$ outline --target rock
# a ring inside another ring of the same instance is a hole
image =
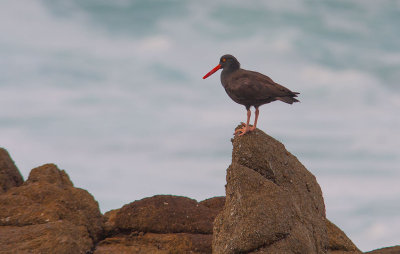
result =
[[[64,170],[59,170],[55,164],[47,164],[32,170],[27,181],[23,183],[22,177],[6,150],[0,149],[0,253],[132,253],[193,253],[197,254],[212,253],[280,253],[284,254],[299,253],[358,254],[362,253],[346,235],[336,226],[325,218],[325,209],[321,190],[314,176],[279,142],[257,129],[253,132],[233,139],[232,163],[227,170],[226,197],[215,197],[198,202],[190,198],[168,195],[160,195],[136,201],[102,215],[94,198],[86,191],[75,187]],[[367,252],[373,254],[385,254],[400,253],[400,245]]]
[[[158,195],[150,198],[146,198],[131,203],[122,207],[118,212],[116,216],[116,225],[119,229],[124,230],[144,232],[163,233],[191,233],[212,234],[212,222],[216,215],[214,210],[200,204],[195,200],[183,197],[168,195]]]
[[[23,179],[19,171],[15,165],[13,161],[6,150],[2,148],[0,148],[0,194],[7,191],[8,190],[13,187],[19,186],[23,183]]]
[[[136,201],[124,206],[120,209],[109,211],[104,216],[105,220],[104,222],[107,238],[100,242],[96,247],[94,254],[107,253],[211,253],[212,233],[212,224],[215,217],[221,210],[224,204],[224,197],[217,197],[206,200],[199,203],[195,200],[184,197],[168,195],[159,195]]]
[[[328,253],[331,254],[360,254],[362,253],[346,235],[345,233],[334,224],[327,219],[326,218],[326,223],[329,243],[328,246]]]
[[[300,253],[327,253],[328,239],[325,218],[325,208],[321,190],[314,176],[298,161],[296,157],[289,153],[281,143],[257,129],[253,132],[240,137],[236,136],[233,141],[232,165],[227,169],[226,203],[224,209],[216,218],[214,224],[213,247],[213,253]]]
[[[211,246],[212,236],[208,234],[200,234],[178,233],[169,234],[147,233],[142,233],[134,232],[129,235],[120,235],[108,238],[99,243],[96,247],[94,254],[100,254],[117,253],[121,254],[140,253],[145,254],[150,253],[154,254],[187,253],[199,254],[202,253],[211,253]]]
[[[77,226],[67,221],[58,221],[41,224],[27,225],[22,227],[18,226],[0,226],[0,254],[13,253],[57,253],[62,254],[85,253],[92,248],[92,241],[86,228],[82,226]]]
[[[118,229],[116,225],[116,216],[120,209],[116,209],[106,212],[103,216],[103,225],[104,233],[106,236],[111,235],[118,233],[119,233]]]
[[[66,187],[73,187],[73,185],[68,176],[64,170],[59,170],[56,165],[52,164],[44,164],[46,165],[32,169],[30,173],[28,178],[27,183],[50,184],[54,184],[61,188]]]
[[[395,246],[391,247],[388,247],[375,250],[369,252],[365,252],[365,253],[372,254],[399,254],[400,252],[400,246]]]
[[[67,248],[63,251],[61,250],[53,253],[85,253],[80,250],[89,251],[93,246],[102,236],[102,216],[99,210],[98,204],[94,199],[87,191],[74,187],[68,176],[65,172],[60,170],[53,164],[47,164],[32,170],[27,181],[19,187],[11,189],[0,195],[0,225],[3,232],[7,231],[7,234],[15,234],[15,242],[11,241],[7,241],[8,245],[13,246],[18,249],[23,245],[31,246],[38,253],[46,252],[46,249],[51,245],[55,248]],[[58,241],[65,239],[68,243],[59,245]],[[75,251],[68,252],[68,250],[72,245]],[[1,245],[6,243],[0,242]],[[18,228],[22,230],[16,230]]]
[[[217,214],[223,210],[225,203],[225,197],[223,196],[219,197],[215,197],[204,200],[198,203],[205,206],[211,209],[215,209],[216,214]]]

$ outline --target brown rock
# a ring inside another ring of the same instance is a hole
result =
[[[7,229],[11,229],[16,226],[21,228],[19,237],[22,239],[27,239],[37,231],[41,231],[41,236],[35,241],[26,241],[27,244],[34,244],[38,242],[47,242],[43,246],[47,244],[59,245],[55,241],[62,238],[61,233],[64,227],[67,239],[73,237],[71,241],[79,240],[78,249],[83,248],[83,246],[91,246],[85,250],[90,250],[93,243],[98,241],[102,235],[102,216],[99,210],[98,204],[94,199],[87,191],[74,187],[68,176],[64,171],[60,171],[54,164],[47,164],[40,167],[33,169],[28,179],[22,186],[11,189],[0,196],[0,225]],[[36,253],[46,253],[45,249],[39,248]],[[79,252],[61,252],[51,252],[54,253],[81,253]],[[82,233],[75,233],[85,231],[87,235],[85,239]],[[32,250],[36,248],[38,245],[32,245]],[[15,242],[16,249],[20,243]],[[55,236],[52,232],[56,232],[59,236]],[[71,227],[77,227],[72,230]],[[70,246],[67,244],[61,246]],[[4,243],[0,242],[0,246]]]
[[[326,223],[329,242],[328,249],[328,253],[331,254],[360,254],[362,253],[346,235],[345,233],[334,224],[327,219],[326,218]]]
[[[222,209],[224,202],[224,197],[217,197],[205,200],[199,203],[195,200],[184,197],[165,195],[159,195],[133,202],[119,209],[110,211],[104,215],[105,221],[105,230],[107,237],[96,246],[95,253],[154,253],[158,254],[165,253],[211,253],[212,234],[212,224],[215,217]]]
[[[92,242],[85,227],[81,226],[77,226],[67,221],[59,221],[42,224],[22,226],[0,226],[0,254],[29,253],[53,253],[66,254],[85,253],[92,248]]]
[[[117,227],[116,224],[116,216],[120,209],[115,209],[107,212],[103,215],[103,220],[104,222],[103,227],[105,236],[106,235],[111,235],[119,232]]]
[[[204,253],[211,253],[211,246],[212,236],[205,234],[173,233],[175,234],[140,233],[134,232],[130,235],[120,235],[108,238],[99,243],[96,247],[94,254],[106,254],[111,253],[128,254],[132,253],[145,254],[150,253],[154,254],[189,253],[197,254]]]
[[[23,183],[23,179],[19,171],[15,165],[13,161],[6,150],[2,148],[0,148],[0,194],[7,191],[9,189],[13,187],[19,186]]]
[[[33,183],[54,184],[58,186],[59,187],[73,187],[73,185],[68,176],[64,170],[59,170],[56,165],[52,164],[45,164],[45,165],[32,169],[30,173],[28,178],[27,183]]]
[[[214,209],[217,214],[223,210],[225,203],[225,197],[223,196],[219,197],[215,197],[204,200],[198,203],[205,206],[211,209]]]
[[[400,246],[394,246],[392,247],[388,247],[375,250],[369,252],[365,252],[365,253],[372,254],[400,254]]]
[[[328,237],[325,222],[325,209],[321,190],[314,176],[279,142],[257,129],[257,130],[241,137],[237,136],[233,139],[233,148],[232,165],[227,169],[226,203],[223,211],[217,217],[214,222],[213,253],[300,253],[326,253],[327,242]]]
[[[200,204],[195,200],[189,198],[169,195],[158,195],[150,198],[146,198],[131,203],[122,207],[118,212],[115,219],[117,228],[124,230],[144,232],[165,233],[191,233],[212,234],[212,223],[216,215],[214,210]]]

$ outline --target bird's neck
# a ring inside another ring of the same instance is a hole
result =
[[[234,68],[230,67],[230,68],[225,67],[222,71],[221,74],[221,82],[224,88],[225,86],[226,88],[226,85],[230,82],[228,81],[230,76],[231,76],[231,74],[239,70],[240,68],[240,66],[238,66]]]
[[[221,74],[223,76],[225,76],[240,69],[240,63],[236,62],[238,63],[233,63],[229,65],[224,67]]]
[[[232,61],[234,62],[230,62],[229,65],[226,65],[223,70],[224,71],[228,72],[232,72],[237,70],[240,69],[240,63],[237,61]]]

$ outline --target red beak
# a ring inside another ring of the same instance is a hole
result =
[[[220,69],[221,69],[221,65],[219,64],[209,72],[202,78],[205,79],[210,76],[214,73]]]

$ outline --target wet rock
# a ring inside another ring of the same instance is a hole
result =
[[[19,171],[15,165],[13,161],[6,150],[2,148],[0,148],[0,194],[10,189],[10,188],[19,186],[23,183],[23,179]]]
[[[298,161],[296,157],[289,153],[281,143],[257,129],[257,130],[241,137],[237,136],[233,139],[232,165],[227,169],[226,203],[224,208],[214,221],[213,253],[327,253],[328,239],[325,218],[325,208],[321,190],[314,176]]]

